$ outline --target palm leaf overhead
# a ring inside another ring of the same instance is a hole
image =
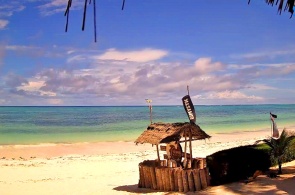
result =
[[[281,14],[282,10],[286,11],[287,9],[291,14],[290,18],[291,18],[294,12],[294,7],[293,9],[295,1],[295,0],[285,0],[287,1],[283,0],[265,0],[266,3],[273,6],[275,4],[277,7],[278,5],[278,13]],[[248,4],[252,1],[250,0],[248,2]]]
[[[277,7],[278,5],[278,11],[280,15],[282,11],[282,10],[290,12],[291,14],[290,18],[291,18],[294,12],[294,9],[293,9],[295,2],[295,0],[265,0],[266,3],[273,6],[275,4]],[[97,0],[84,0],[83,18],[82,27],[82,31],[84,31],[85,27],[85,23],[88,4],[91,4],[91,1],[93,1],[93,9],[94,33],[94,38],[96,43],[96,5],[95,1]],[[70,9],[72,5],[72,0],[68,0],[67,6],[65,11],[64,16],[66,16],[66,25],[65,30],[67,33],[68,28],[68,24],[69,20]],[[121,9],[124,10],[125,4],[125,0],[122,0],[122,5]],[[248,0],[248,4],[250,4],[251,0]]]

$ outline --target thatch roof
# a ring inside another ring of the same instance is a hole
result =
[[[184,123],[154,123],[148,126],[146,130],[137,138],[135,142],[136,144],[141,143],[141,144],[145,143],[149,143],[155,145],[162,143],[168,143],[172,141],[177,141],[181,139],[184,135],[184,132],[186,132],[185,135],[188,136],[189,134],[189,129],[193,130],[192,131],[192,139],[195,140],[199,140],[209,138],[211,137],[205,133],[198,125],[189,123],[190,122],[186,122]]]

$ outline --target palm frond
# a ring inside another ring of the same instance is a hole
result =
[[[288,10],[289,13],[291,13],[290,19],[292,17],[294,12],[294,8],[295,0],[287,0],[286,2],[283,0],[277,0],[276,1],[275,5],[278,6],[278,12],[280,15],[283,9],[284,6],[284,11]],[[275,0],[265,0],[265,2],[269,5],[273,6],[275,1]],[[251,1],[252,0],[248,0],[248,5]]]

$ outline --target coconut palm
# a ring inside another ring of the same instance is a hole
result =
[[[262,141],[268,145],[271,149],[270,153],[274,160],[277,161],[279,167],[278,172],[278,174],[282,174],[282,164],[287,157],[289,150],[291,146],[294,146],[295,136],[294,132],[290,133],[285,128],[282,132],[280,137],[278,138],[274,138],[272,137],[268,139],[258,140],[256,143],[256,144]]]
[[[286,2],[283,0],[265,0],[267,4],[272,5],[273,7],[274,3],[277,7],[278,5],[278,11],[280,15],[283,9],[285,11],[288,10],[291,14],[291,18],[292,16],[294,11],[293,7],[295,2],[295,0],[286,0]],[[248,4],[249,4],[251,0],[248,0]]]
[[[278,11],[280,15],[282,11],[282,10],[290,12],[291,14],[290,19],[292,16],[294,11],[293,7],[295,2],[295,0],[286,0],[286,2],[283,0],[265,0],[266,3],[273,6],[274,4],[278,6]],[[72,0],[68,0],[67,6],[65,11],[64,16],[66,16],[66,25],[65,30],[67,33],[68,27],[68,23],[69,19],[70,9],[72,5]],[[82,31],[84,31],[85,27],[86,14],[87,10],[88,4],[91,4],[91,0],[83,0],[85,1],[84,5],[84,9],[82,27]],[[92,0],[93,4],[93,11],[94,17],[93,15],[94,23],[94,38],[96,43],[96,40],[96,0]],[[123,10],[125,5],[125,0],[122,0],[122,5],[121,9]],[[248,4],[250,4],[251,0],[248,0]]]

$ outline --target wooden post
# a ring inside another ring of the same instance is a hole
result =
[[[151,177],[149,167],[145,165],[143,165],[144,178],[145,184],[145,188],[151,188],[151,182],[152,184],[151,180]]]
[[[183,169],[179,169],[179,171],[177,173],[178,189],[179,192],[183,192],[184,189],[183,184],[183,180],[182,173],[184,170]]]
[[[200,191],[202,189],[201,184],[200,178],[199,169],[193,169],[193,175],[195,187],[196,191]]]
[[[185,152],[184,157],[184,162],[183,165],[185,170],[187,167],[187,141],[186,134],[186,130],[184,130],[183,134],[184,132],[185,143],[185,147],[184,154]]]
[[[167,191],[166,177],[165,179],[166,176],[165,171],[166,168],[165,167],[161,167],[160,171],[161,169],[161,175],[163,187],[164,192],[165,191]]]
[[[157,149],[157,153],[158,163],[160,160],[159,149],[159,145],[157,143],[156,147]]]
[[[209,187],[211,184],[211,178],[209,174],[209,169],[207,166],[205,169],[206,176],[207,184]]]
[[[160,167],[156,167],[155,170],[156,174],[157,186],[157,190],[163,190],[164,189],[163,186],[162,178],[161,173],[161,168]]]
[[[200,169],[200,176],[202,188],[203,189],[207,188],[208,185],[207,184],[206,172],[205,169]]]
[[[174,175],[175,169],[171,168],[169,168],[170,183],[171,191],[175,191],[175,180],[174,182],[175,178]]]
[[[183,183],[183,190],[185,193],[189,191],[189,187],[187,174],[186,170],[184,170],[182,171]]]
[[[192,153],[192,132],[190,127],[189,134],[189,140],[190,154],[190,168],[192,168],[192,162],[193,158]]]
[[[188,170],[187,173],[188,180],[189,190],[190,191],[194,192],[195,190],[194,180],[192,170]]]
[[[179,190],[178,183],[178,173],[180,170],[180,168],[175,168],[174,171],[174,182],[175,186],[174,184],[175,188],[174,190],[177,191]]]
[[[170,174],[169,169],[171,168],[166,168],[164,169],[165,181],[166,187],[166,191],[171,191],[170,175],[169,172]]]
[[[139,163],[139,175],[140,177],[138,185],[139,188],[144,188],[145,186],[144,178],[143,167],[142,163]]]
[[[149,167],[151,176],[152,187],[151,185],[152,189],[156,190],[157,188],[157,182],[155,170],[155,166],[151,166]]]

